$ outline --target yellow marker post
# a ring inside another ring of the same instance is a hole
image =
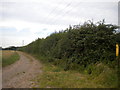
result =
[[[116,44],[116,56],[119,56],[119,46],[120,45]]]

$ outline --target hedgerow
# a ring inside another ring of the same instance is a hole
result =
[[[82,25],[78,25],[70,26],[65,30],[53,33],[49,36],[44,39],[45,38],[39,38],[28,45],[20,48],[20,50],[33,54],[35,54],[41,56],[48,57],[48,62],[53,62],[53,63],[58,65],[60,64],[66,69],[64,70],[73,69],[77,69],[80,67],[78,66],[85,67],[90,64],[93,64],[97,62],[103,62],[107,64],[109,63],[109,64],[115,61],[116,58],[115,53],[115,47],[116,43],[120,43],[120,33],[116,33],[115,29],[119,28],[115,25],[109,24],[105,24],[104,20],[94,24],[93,22],[89,21],[86,22]],[[115,64],[111,66],[113,66],[117,63],[113,63]]]

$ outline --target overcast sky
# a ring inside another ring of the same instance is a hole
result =
[[[56,31],[64,30],[70,25],[84,24],[82,23],[88,20],[92,20],[95,22],[105,19],[106,23],[115,24],[117,25],[118,23],[118,1],[120,0],[0,0],[0,46],[4,47],[13,46],[21,46],[22,44],[23,39],[24,41],[24,45],[26,45],[39,37],[40,38],[44,38],[52,33]]]

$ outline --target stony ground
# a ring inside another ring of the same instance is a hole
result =
[[[31,56],[22,52],[18,52],[18,53],[20,56],[20,60],[19,60],[13,64],[3,68],[2,71],[2,88],[28,88],[37,87],[34,81],[34,78],[38,77],[36,76],[38,75],[42,72],[41,67],[42,69],[42,66],[38,60],[36,60]]]

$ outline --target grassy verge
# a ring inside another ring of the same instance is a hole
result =
[[[88,80],[88,76],[87,75],[79,74],[81,73],[74,71],[72,71],[68,70],[70,71],[65,71],[61,68],[50,64],[44,64],[43,71],[42,75],[39,76],[37,80],[38,83],[36,84],[38,84],[40,88],[50,88],[48,87],[53,88],[87,88],[91,87],[95,88],[100,87],[102,86],[97,85],[94,83],[90,82],[90,80]]]
[[[57,65],[57,66],[52,64],[54,63],[49,63],[47,62],[47,58],[43,57],[36,56],[38,59],[42,61],[43,65],[43,71],[42,75],[39,75],[36,80],[37,83],[36,83],[39,88],[116,88],[117,86],[117,71],[114,70],[110,68],[102,63],[98,63],[98,64],[91,65],[85,68],[82,72],[81,74],[79,71],[74,70],[70,70],[66,71],[61,67]]]
[[[8,51],[2,51],[2,67],[4,67],[13,63],[18,60],[19,60],[19,54],[18,56],[17,52],[13,51],[8,50],[10,51],[6,50]]]

